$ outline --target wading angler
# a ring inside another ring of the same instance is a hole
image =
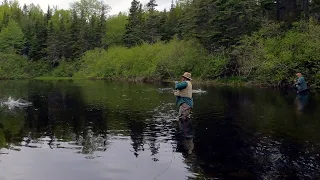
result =
[[[176,81],[175,83],[175,87],[176,91],[175,90],[174,94],[176,97],[176,104],[179,108],[179,120],[180,122],[185,121],[187,121],[189,118],[190,113],[193,107],[192,88],[191,77],[191,73],[187,72],[185,72],[182,76],[182,81],[180,82]]]

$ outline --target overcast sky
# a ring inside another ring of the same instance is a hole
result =
[[[46,10],[49,3],[50,6],[57,5],[58,7],[59,8],[68,9],[71,2],[77,1],[75,0],[19,0],[21,6],[24,4],[29,4],[31,3],[38,4],[40,5],[42,9]],[[127,12],[131,4],[131,0],[104,0],[104,2],[106,2],[112,8],[110,14],[118,14],[118,12],[123,11]],[[159,5],[157,8],[157,9],[162,10],[165,8],[169,9],[171,2],[171,0],[157,0],[157,4]],[[140,0],[141,3],[145,4],[150,0]]]

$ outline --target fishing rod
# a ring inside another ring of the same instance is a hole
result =
[[[281,63],[276,63],[276,66],[280,66],[284,67],[288,69],[290,69],[294,71],[296,71],[296,69],[294,69],[288,66]]]
[[[166,70],[170,77],[173,82],[175,82],[175,80],[171,74],[166,66],[162,65],[161,64],[162,68],[164,68]],[[131,34],[128,35],[130,36],[138,39],[142,42],[143,42],[145,41],[141,38]]]
[[[169,75],[172,81],[175,82],[175,80],[172,76],[167,67],[164,67],[167,72]]]

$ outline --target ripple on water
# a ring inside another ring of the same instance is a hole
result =
[[[191,116],[193,122],[194,134],[179,126],[178,114],[171,88],[159,89],[150,85],[143,85],[127,84],[119,85],[96,81],[82,82],[46,82],[44,86],[39,82],[26,86],[22,86],[11,82],[8,88],[0,82],[4,97],[10,97],[6,92],[27,96],[28,101],[32,102],[32,106],[14,111],[0,108],[0,169],[0,179],[22,179],[26,180],[45,179],[49,180],[64,179],[155,179],[207,179],[317,179],[319,175],[320,150],[319,123],[315,120],[319,111],[318,101],[313,102],[312,108],[305,112],[297,111],[293,104],[295,97],[289,94],[283,96],[267,90],[205,87],[207,93],[194,93],[195,106]]]

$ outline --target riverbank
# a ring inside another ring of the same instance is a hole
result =
[[[220,86],[241,87],[263,88],[285,89],[293,89],[289,86],[281,87],[269,84],[256,82],[252,81],[242,81],[238,79],[240,78],[231,78],[212,80],[203,80],[195,78],[192,82],[195,85],[201,85]],[[71,80],[102,80],[110,82],[119,82],[140,83],[154,84],[169,83],[174,83],[174,81],[169,79],[162,80],[160,79],[152,79],[136,78],[132,79],[128,78],[105,78],[107,77],[101,78],[93,78],[61,77],[50,77],[47,76],[43,77],[39,77],[33,78],[31,79],[38,80],[50,81]],[[316,92],[320,91],[320,88],[310,87],[310,91]],[[175,79],[179,82],[180,78],[181,77],[179,77]]]
[[[36,61],[32,61],[25,57],[17,54],[8,54],[0,53],[0,79],[37,79],[41,80],[62,79],[97,79],[114,81],[147,82],[152,83],[179,80],[182,73],[186,71],[191,72],[195,83],[206,84],[236,86],[268,87],[279,88],[290,88],[297,72],[301,72],[307,80],[309,86],[312,90],[319,91],[320,87],[320,62],[318,58],[320,55],[320,25],[308,24],[309,28],[305,28],[306,24],[300,23],[290,30],[283,32],[281,28],[278,24],[271,24],[250,36],[243,37],[236,46],[212,53],[210,53],[196,40],[184,40],[174,39],[169,42],[159,42],[152,44],[144,44],[130,48],[122,46],[113,46],[106,49],[97,48],[86,52],[78,59],[68,59],[59,61],[55,63],[47,59]],[[271,34],[278,34],[277,36]]]

